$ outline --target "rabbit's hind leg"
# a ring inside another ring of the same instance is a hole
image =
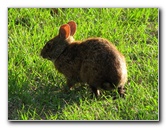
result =
[[[100,91],[94,86],[90,85],[90,87],[92,91],[93,95],[92,93],[92,98],[94,93],[97,99],[98,96],[100,96]]]
[[[120,96],[120,97],[125,98],[125,90],[123,86],[119,86],[121,87],[118,87],[118,92]]]

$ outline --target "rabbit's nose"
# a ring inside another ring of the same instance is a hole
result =
[[[40,56],[44,57],[43,56],[43,49],[41,49],[40,52]]]

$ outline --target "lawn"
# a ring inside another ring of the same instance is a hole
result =
[[[8,119],[11,120],[109,120],[113,121],[118,120],[159,120],[159,98],[158,67],[159,53],[158,49],[159,44],[158,37],[158,20],[159,12],[158,8],[62,8],[55,9],[45,8],[8,8]],[[91,98],[91,93],[89,87],[87,86],[76,85],[74,89],[70,91],[66,91],[66,81],[63,75],[57,72],[52,62],[44,59],[40,56],[40,52],[46,42],[58,34],[59,28],[62,24],[66,23],[71,20],[74,20],[77,24],[77,31],[74,37],[77,40],[83,40],[90,37],[99,37],[106,38],[116,46],[119,51],[121,51],[126,58],[128,73],[128,81],[126,85],[126,99],[118,97],[115,101],[112,97],[111,92],[103,91],[103,96],[98,99],[94,98]]]

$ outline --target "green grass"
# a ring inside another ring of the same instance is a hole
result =
[[[158,73],[158,8],[111,8],[89,8],[59,9],[53,15],[51,9],[41,8],[23,8],[19,9],[15,8],[10,8],[8,11],[8,119],[11,120],[159,120],[159,105],[158,101],[159,96]],[[89,97],[91,97],[90,89],[86,86],[76,86],[74,90],[65,92],[66,85],[66,81],[63,75],[58,73],[53,66],[52,62],[45,60],[40,57],[40,52],[46,41],[57,35],[60,25],[66,23],[71,20],[74,20],[78,26],[75,38],[77,40],[82,40],[91,37],[101,37],[106,38],[116,45],[119,50],[123,53],[126,58],[128,71],[128,83],[126,84],[127,92],[125,99],[119,98],[113,101],[109,92],[105,92],[103,96],[97,100]]]

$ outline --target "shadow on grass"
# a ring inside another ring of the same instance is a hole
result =
[[[61,86],[62,87],[58,86],[53,82],[46,82],[40,81],[35,85],[33,85],[29,82],[22,82],[22,86],[20,88],[17,84],[16,79],[14,83],[13,81],[11,86],[10,82],[12,81],[9,82],[8,96],[8,119],[11,120],[51,120],[55,119],[59,120],[63,120],[63,109],[68,106],[72,105],[73,103],[80,104],[80,100],[84,100],[89,95],[90,97],[90,92],[87,86],[77,86],[72,90],[67,90],[67,88],[65,84]]]
[[[51,87],[46,86],[40,90],[39,90],[36,92],[37,94],[34,100],[36,100],[35,105],[37,108],[38,106],[40,111],[36,112],[40,115],[39,119],[50,120],[55,119],[59,120],[63,120],[64,118],[63,114],[65,113],[63,112],[66,107],[72,106],[72,104],[77,104],[79,107],[80,103],[80,100],[84,101],[86,96],[87,99],[87,95],[85,95],[85,93],[89,93],[86,87],[82,87],[82,86],[77,87],[70,91],[71,90],[66,90],[68,89],[64,84],[64,87],[60,88],[56,86],[49,86]]]

